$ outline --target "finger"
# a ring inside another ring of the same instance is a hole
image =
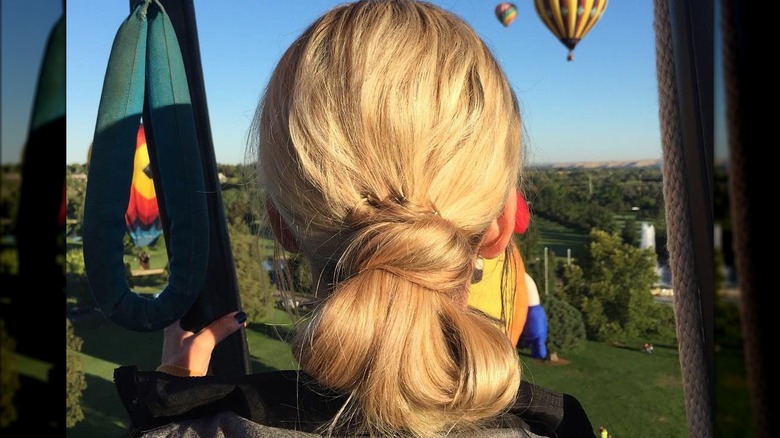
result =
[[[227,314],[214,321],[202,330],[198,335],[199,341],[204,341],[207,339],[215,345],[237,331],[241,328],[246,326],[246,322],[247,315],[241,311],[235,311]]]
[[[166,338],[173,339],[185,339],[195,334],[189,331],[184,330],[181,326],[179,320],[178,320],[163,329],[163,333]]]

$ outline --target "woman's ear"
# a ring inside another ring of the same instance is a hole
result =
[[[491,259],[497,257],[504,252],[509,243],[514,232],[517,207],[517,196],[515,191],[512,191],[508,197],[502,212],[497,218],[492,221],[484,235],[479,250],[479,254],[484,258]]]
[[[300,249],[297,241],[287,225],[281,216],[274,207],[270,197],[266,196],[265,204],[269,220],[276,238],[285,250],[292,253],[298,253]]]

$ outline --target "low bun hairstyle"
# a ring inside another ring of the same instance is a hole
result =
[[[302,369],[325,385],[350,395],[346,406],[325,431],[388,435],[436,436],[450,430],[473,429],[506,410],[515,398],[520,381],[519,357],[504,332],[485,316],[466,307],[466,298],[480,241],[490,223],[500,214],[508,197],[514,195],[520,167],[520,118],[515,96],[498,63],[476,33],[460,18],[429,3],[409,0],[364,0],[334,8],[305,30],[284,54],[273,73],[256,116],[251,137],[256,146],[259,172],[265,191],[314,271],[318,290],[330,293],[299,329],[292,350]]]

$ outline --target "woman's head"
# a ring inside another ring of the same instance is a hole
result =
[[[519,377],[517,357],[503,332],[464,306],[475,259],[509,200],[512,206],[520,167],[520,117],[510,85],[487,47],[463,20],[431,4],[408,0],[361,1],[337,7],[320,18],[295,41],[276,66],[256,117],[252,140],[257,141],[259,170],[268,201],[287,229],[287,238],[304,254],[319,277],[312,280],[332,293],[297,339],[293,349],[303,369],[326,384],[354,395],[351,421],[364,429],[404,429],[422,435],[461,423],[466,426],[503,410],[514,398]]]

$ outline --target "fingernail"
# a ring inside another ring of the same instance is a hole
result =
[[[234,317],[239,324],[243,324],[246,320],[247,319],[247,315],[245,312],[241,311],[242,312],[238,312]]]

